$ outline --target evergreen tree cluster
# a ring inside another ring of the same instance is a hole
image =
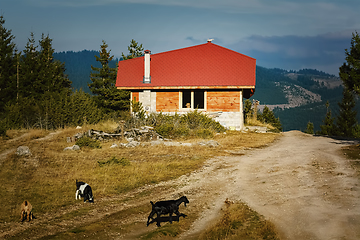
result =
[[[280,118],[276,118],[274,112],[270,110],[267,106],[264,106],[264,108],[262,112],[261,112],[255,108],[252,103],[248,98],[244,103],[244,121],[248,123],[254,118],[259,121],[263,123],[268,124],[274,127],[273,132],[280,132],[284,129],[282,129],[282,125],[280,121]]]
[[[54,50],[52,46],[52,38],[43,34],[37,45],[32,32],[23,51],[18,53],[11,30],[5,29],[5,19],[0,15],[0,134],[4,134],[6,129],[27,128],[55,129],[67,126],[81,125],[85,122],[90,123],[95,123],[105,118],[119,116],[119,111],[129,109],[129,94],[124,91],[118,91],[115,87],[117,68],[111,68],[108,64],[113,58],[107,50],[107,44],[103,41],[100,52],[100,57],[96,56],[96,60],[101,63],[101,68],[92,67],[91,79],[93,82],[90,86],[93,96],[80,90],[73,92],[71,82],[65,72],[65,64],[54,59]]]
[[[345,50],[346,58],[345,57],[346,62],[339,69],[339,73],[340,77],[344,84],[343,95],[342,101],[338,103],[339,109],[339,113],[336,117],[332,117],[331,109],[329,111],[329,102],[326,102],[326,108],[327,110],[326,115],[323,121],[324,125],[320,125],[321,130],[317,132],[317,134],[334,136],[351,137],[360,137],[360,126],[357,121],[357,111],[354,109],[356,105],[355,94],[360,95],[360,38],[357,32],[353,34],[351,42],[351,47],[349,52],[346,48]]]
[[[279,118],[276,118],[273,112],[266,106],[265,106],[262,113],[260,111],[257,115],[257,119],[262,122],[265,123],[272,125],[275,129],[274,132],[281,132],[282,130],[282,126]]]

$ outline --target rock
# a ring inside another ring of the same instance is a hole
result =
[[[182,144],[178,142],[164,142],[164,145],[167,146],[179,146]]]
[[[76,129],[82,129],[82,127],[81,126],[77,126]]]
[[[30,149],[29,151],[29,147],[25,146],[19,146],[16,151],[16,154],[19,156],[30,156],[31,154]]]
[[[259,133],[267,133],[268,130],[267,127],[255,126],[248,126],[243,130],[248,131]]]
[[[115,148],[119,146],[115,143],[114,143],[109,147],[111,148]]]
[[[220,145],[217,141],[213,140],[208,140],[210,141],[205,142],[207,141],[202,141],[198,143],[199,145],[204,146],[212,147],[216,147]]]
[[[163,141],[159,139],[160,140],[152,141],[151,142],[151,146],[154,146],[159,145],[164,143],[164,141]]]
[[[140,145],[140,142],[136,141],[132,141],[130,142],[125,146],[128,147],[136,147]]]
[[[207,142],[207,146],[212,147],[216,147],[220,145],[217,141],[213,140],[211,140]]]
[[[193,145],[190,143],[182,143],[181,146],[186,146],[191,147]]]
[[[80,150],[80,147],[77,145],[72,145],[74,146],[64,148],[64,150],[62,151],[75,150],[73,151]]]

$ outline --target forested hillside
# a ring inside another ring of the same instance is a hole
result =
[[[267,69],[258,66],[256,72],[256,91],[252,98],[260,101],[260,109],[265,105],[274,111],[275,115],[280,118],[284,131],[291,130],[305,130],[308,122],[314,123],[315,130],[319,130],[321,124],[326,114],[327,110],[325,105],[328,100],[329,108],[332,112],[332,116],[335,117],[339,110],[338,104],[342,98],[342,82],[338,77],[313,69],[305,69],[297,71],[288,71],[280,69]]]
[[[338,77],[313,69],[304,69],[297,71],[290,71],[279,69],[270,69],[258,66],[256,67],[256,90],[254,96],[250,99],[255,99],[260,101],[260,109],[265,105],[272,109],[277,117],[279,117],[285,131],[295,129],[300,130],[304,130],[308,122],[313,122],[316,130],[321,125],[327,111],[325,105],[328,100],[331,108],[334,117],[338,111],[338,102],[340,102],[342,97],[342,90],[341,81]],[[99,51],[92,51],[84,50],[80,52],[74,52],[70,51],[66,52],[55,53],[54,58],[65,63],[66,73],[71,81],[73,89],[82,89],[89,94],[90,92],[87,84],[90,83],[91,66],[99,67],[99,62],[96,61],[95,55],[99,55]],[[114,68],[119,59],[113,59],[109,65]]]
[[[87,93],[91,93],[87,84],[91,83],[90,76],[91,70],[91,66],[97,67],[101,67],[101,63],[97,62],[95,56],[99,56],[99,51],[91,50],[84,50],[80,52],[75,52],[71,51],[54,53],[54,58],[61,62],[65,63],[65,68],[66,68],[65,72],[68,76],[72,83],[72,87],[77,90],[81,89]],[[119,60],[114,58],[109,64],[110,68],[115,68],[116,64]]]

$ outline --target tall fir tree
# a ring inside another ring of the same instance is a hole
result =
[[[96,60],[101,64],[101,68],[91,66],[92,71],[90,76],[92,83],[88,84],[90,91],[96,96],[94,96],[99,107],[103,109],[107,113],[112,113],[123,110],[128,110],[130,105],[129,92],[123,90],[119,90],[115,87],[117,72],[117,68],[111,68],[108,63],[115,57],[110,55],[111,50],[107,51],[108,46],[103,39],[100,49],[99,56],[95,56]]]
[[[265,123],[267,123],[273,126],[276,129],[273,131],[277,132],[281,132],[282,130],[282,126],[279,118],[276,118],[273,112],[266,106],[265,106],[262,113],[257,114],[257,119]]]
[[[39,52],[37,51],[37,47],[35,43],[34,33],[31,33],[31,35],[20,58],[20,72],[19,89],[20,97],[27,98],[33,98],[35,94],[36,82],[38,78],[39,68]]]
[[[340,107],[339,112],[339,114],[336,119],[336,135],[348,137],[353,137],[354,135],[353,129],[357,123],[357,121],[356,117],[357,113],[354,109],[356,105],[356,103],[354,95],[352,91],[350,91],[346,88],[344,88],[343,93],[343,97],[342,102],[338,103],[339,107]]]
[[[68,96],[71,94],[71,82],[68,78],[65,73],[65,64],[60,62],[61,61],[54,60],[53,53],[54,55],[54,50],[52,47],[52,39],[48,36],[42,34],[42,38],[39,42],[40,47],[39,60],[40,64],[39,69],[39,83],[42,83],[38,86],[38,93],[43,93],[47,92],[54,93],[59,93],[64,94]]]
[[[324,125],[320,125],[320,128],[321,130],[317,132],[318,134],[323,135],[327,135],[331,136],[335,134],[335,127],[334,122],[335,118],[333,117],[332,116],[331,110],[329,108],[330,105],[328,101],[327,101],[325,105],[326,105],[327,112],[324,120],[323,121]]]
[[[4,25],[5,21],[4,17],[1,14],[0,19],[0,112],[2,113],[6,104],[11,101],[15,100],[17,95],[17,56],[15,52],[16,46],[13,41],[15,37],[11,34],[11,30],[6,29]]]
[[[345,49],[346,59],[345,57],[346,62],[339,69],[339,75],[345,86],[347,89],[355,91],[359,96],[360,94],[360,38],[359,34],[356,32],[352,34],[352,35],[350,51],[347,49]]]
[[[143,55],[144,48],[143,48],[142,44],[138,45],[140,44],[133,39],[132,39],[129,46],[128,47],[129,54],[125,56],[123,52],[122,55],[123,60],[131,59],[134,58],[139,57]]]

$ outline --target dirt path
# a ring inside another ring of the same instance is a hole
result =
[[[310,136],[297,131],[285,132],[282,138],[267,148],[247,151],[244,156],[224,157],[210,160],[202,171],[178,180],[186,185],[178,190],[186,193],[190,201],[189,210],[193,207],[200,207],[204,209],[202,216],[195,222],[189,231],[180,236],[180,239],[194,238],[210,224],[215,220],[226,198],[243,201],[256,211],[274,223],[280,233],[282,239],[325,239],[360,239],[360,198],[359,178],[344,157],[340,155],[339,149],[344,146],[355,142],[335,140],[330,138]]]
[[[0,166],[6,158],[8,154],[9,154],[16,151],[16,148],[10,148],[0,153]],[[55,131],[57,132],[52,132],[46,136],[42,138],[34,139],[31,141],[44,141],[50,139],[60,133],[62,132],[60,131]],[[26,133],[20,136],[9,140],[9,142],[15,142],[21,139],[25,138],[29,136],[29,133]]]

